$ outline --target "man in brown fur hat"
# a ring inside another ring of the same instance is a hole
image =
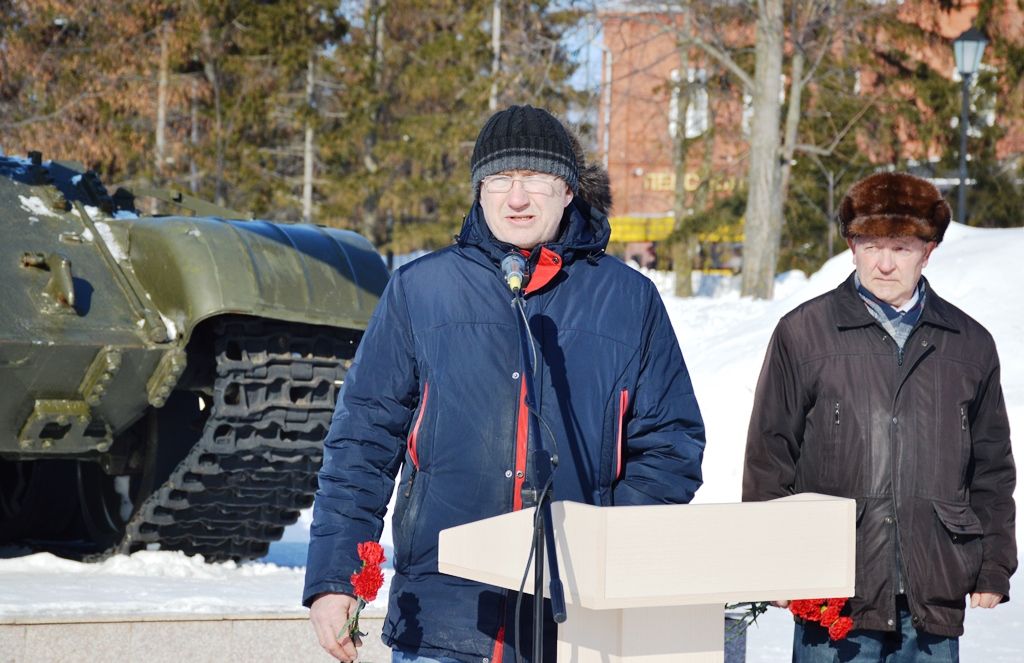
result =
[[[925,180],[904,173],[878,173],[856,182],[842,200],[838,219],[857,268],[839,288],[802,305],[782,318],[773,335],[757,386],[747,442],[743,488],[743,500],[766,500],[804,491],[857,499],[857,536],[856,592],[844,612],[853,618],[854,630],[844,639],[833,641],[819,624],[796,619],[793,661],[957,661],[967,594],[973,607],[992,608],[1008,599],[1009,579],[1016,567],[1014,484],[1015,473],[997,355],[992,337],[981,325],[936,294],[921,274],[950,221],[950,208],[935,187]]]

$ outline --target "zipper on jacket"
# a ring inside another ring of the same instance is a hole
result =
[[[960,462],[962,469],[960,475],[960,486],[963,490],[967,488],[971,451],[971,444],[967,433],[969,429],[969,423],[966,411],[964,406],[960,406],[961,426],[961,448],[962,446]]]
[[[834,411],[834,426],[838,427],[840,423],[840,402],[836,400]]]
[[[410,498],[413,487],[418,469],[414,466],[412,470],[403,495],[407,498]]]
[[[898,622],[898,614],[895,603],[895,597],[899,594],[907,594],[909,603],[909,581],[906,577],[907,569],[905,565],[906,560],[901,546],[900,533],[899,471],[900,457],[900,450],[896,439],[897,433],[895,428],[898,424],[898,418],[894,414],[889,428],[890,458],[889,466],[892,497],[892,522],[889,533],[893,548],[892,553],[894,592],[892,606],[893,616]],[[903,353],[900,348],[899,361],[901,366]],[[894,400],[893,405],[893,412],[895,412],[896,405]]]

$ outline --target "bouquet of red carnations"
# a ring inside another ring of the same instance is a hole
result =
[[[359,615],[366,604],[375,600],[377,594],[383,583],[383,573],[380,566],[386,560],[382,547],[376,542],[369,541],[358,544],[357,549],[359,558],[362,562],[361,568],[352,574],[350,578],[358,602],[355,610],[342,628],[339,638],[347,633],[354,644],[359,645],[362,637],[367,634],[359,632]]]
[[[789,610],[795,615],[805,620],[817,623],[827,629],[831,640],[840,640],[846,637],[849,632],[853,627],[852,617],[839,615],[847,602],[847,598],[832,598],[830,599],[804,599],[790,601]]]

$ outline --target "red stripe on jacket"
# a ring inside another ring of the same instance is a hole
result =
[[[525,375],[521,379],[521,386],[519,400],[519,407],[516,426],[515,469],[513,495],[513,511],[522,510],[522,498],[521,489],[525,480],[529,423],[529,412],[525,401],[526,397],[526,386]]]
[[[622,454],[625,441],[623,425],[625,412],[628,405],[629,391],[623,388],[620,392],[618,412],[618,419],[616,441],[616,462],[615,481],[621,477],[623,467],[622,464]]]
[[[416,447],[419,430],[426,410],[429,394],[429,383],[425,383],[420,408],[415,424],[408,437],[408,452],[414,466],[419,470],[419,462]]]
[[[502,663],[503,657],[505,633],[505,626],[503,623],[499,628],[490,659],[491,663]]]

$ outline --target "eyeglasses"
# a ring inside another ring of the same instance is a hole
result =
[[[484,191],[491,193],[507,193],[511,190],[515,181],[521,182],[524,189],[527,193],[546,196],[554,196],[556,180],[541,176],[514,177],[503,175],[497,175],[484,178],[482,182]]]

